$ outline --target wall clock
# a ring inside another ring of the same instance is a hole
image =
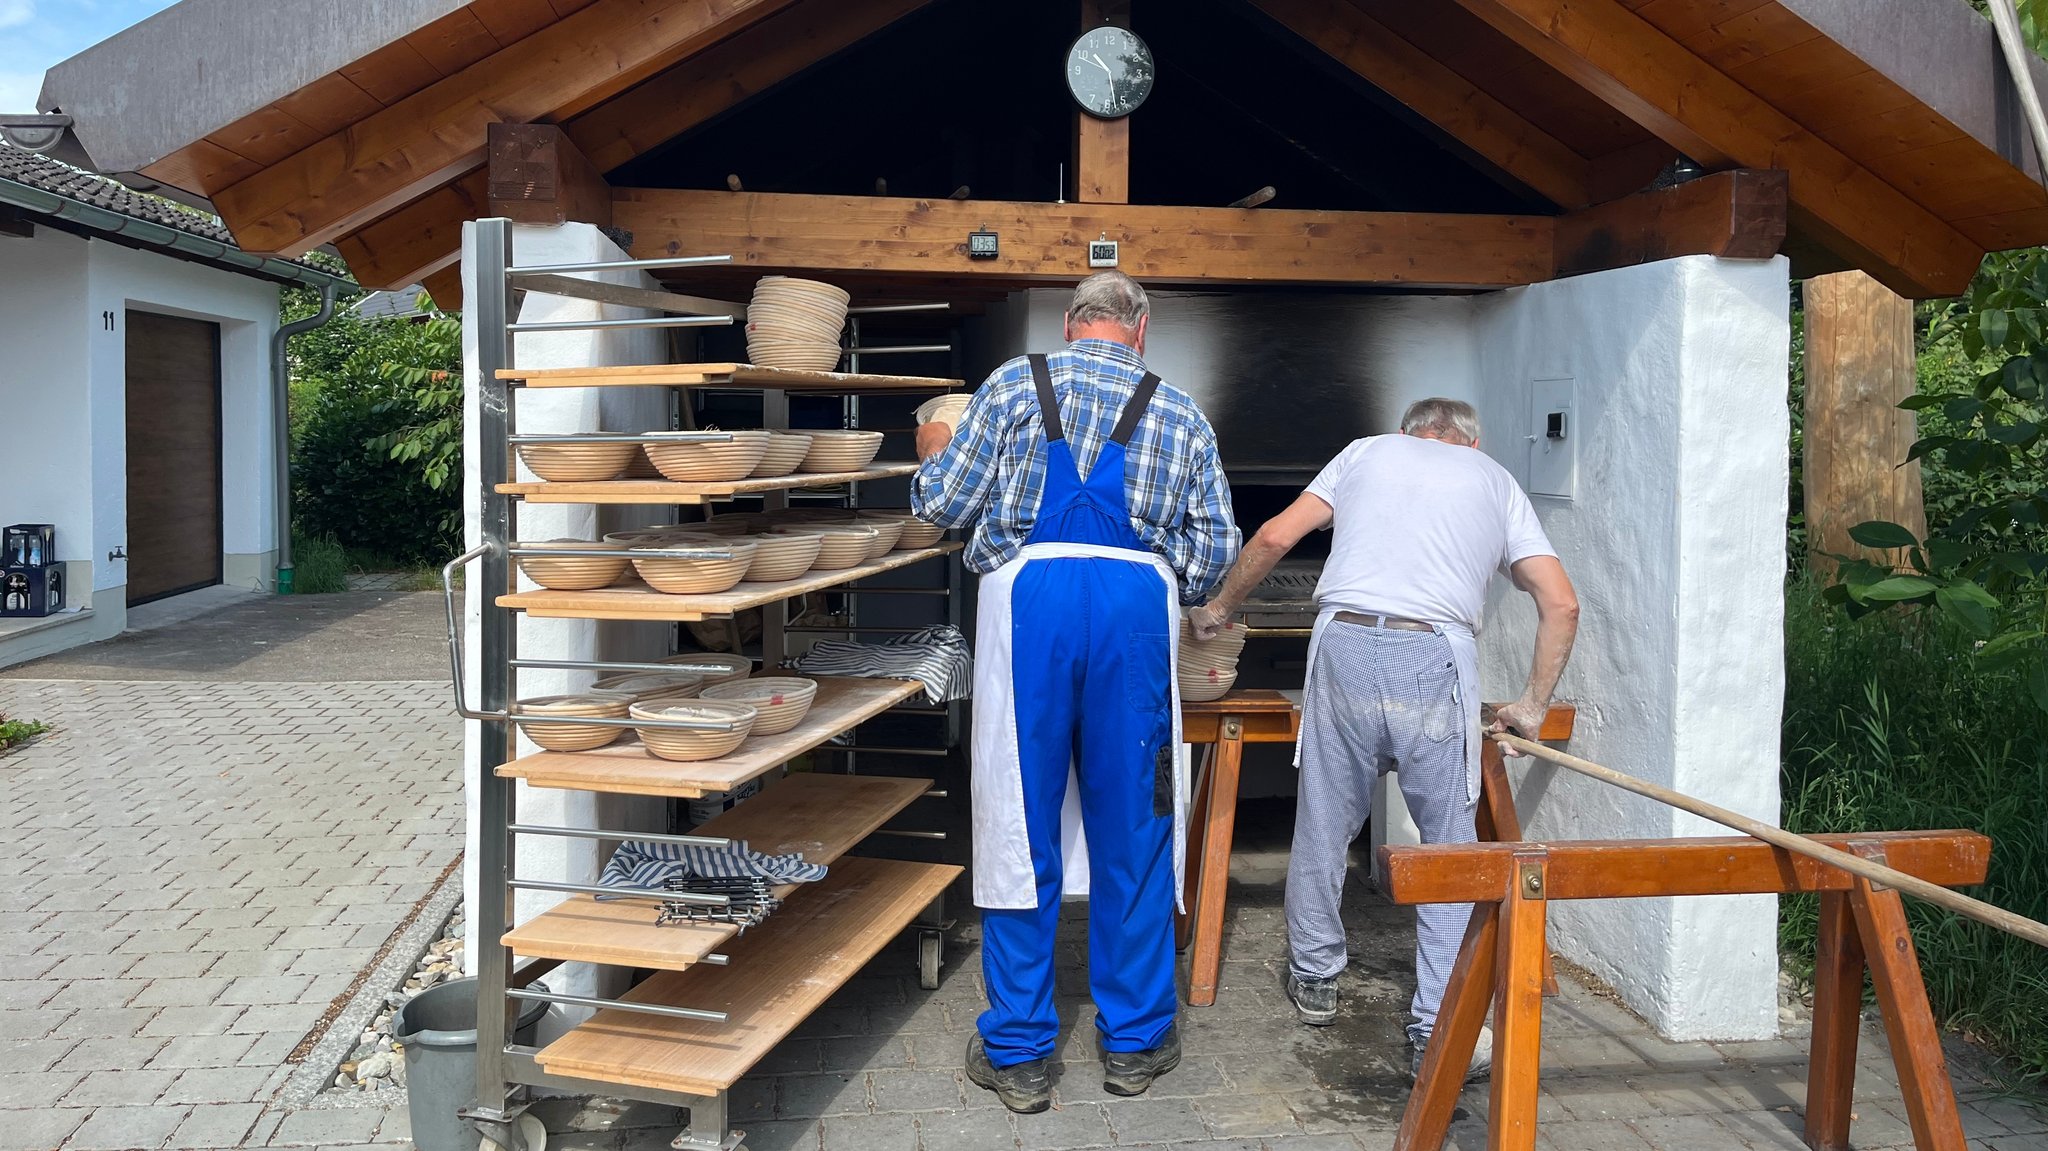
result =
[[[1066,57],[1066,81],[1071,92],[1081,109],[1098,118],[1113,119],[1127,116],[1145,101],[1153,87],[1155,75],[1154,59],[1147,45],[1131,31],[1113,26],[1103,26],[1086,31],[1074,42]]]

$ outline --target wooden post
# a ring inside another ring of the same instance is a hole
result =
[[[1822,571],[1833,571],[1832,555],[1866,555],[1848,536],[1849,528],[1868,520],[1890,520],[1924,536],[1925,518],[1918,464],[1901,466],[1916,436],[1914,416],[1895,407],[1916,390],[1913,305],[1861,271],[1851,271],[1810,278],[1804,284],[1806,327],[1804,423],[1804,509],[1809,563]]]
[[[1814,1001],[1804,1138],[1812,1151],[1848,1151],[1863,980],[1865,963],[1856,921],[1846,892],[1821,893],[1815,973]]]
[[[1501,905],[1491,901],[1477,903],[1458,953],[1420,1073],[1406,1105],[1393,1151],[1438,1151],[1446,1137],[1476,1043],[1495,992]]]
[[[1204,815],[1202,881],[1194,896],[1198,902],[1190,963],[1188,1002],[1190,1006],[1210,1006],[1215,1002],[1220,976],[1222,920],[1227,891],[1230,848],[1233,840],[1243,743],[1243,721],[1241,716],[1224,715],[1209,774],[1206,811]]]
[[[1487,739],[1482,748],[1481,796],[1475,820],[1479,839],[1500,842],[1520,842],[1523,836],[1510,782],[1505,771],[1504,752],[1498,743]],[[1543,996],[1553,997],[1559,994],[1553,960],[1546,944],[1543,955]]]
[[[1942,1050],[1940,1032],[1933,1018],[1900,894],[1892,888],[1879,889],[1859,875],[1848,893],[1880,1008],[1917,1151],[1965,1151],[1966,1141]],[[1853,853],[1883,862],[1884,850],[1873,845],[1853,845]]]
[[[1076,200],[1085,203],[1129,203],[1130,116],[1105,121],[1077,109],[1075,135]],[[1131,0],[1081,0],[1081,32],[1106,24],[1129,28]]]
[[[1496,978],[1494,1041],[1489,1114],[1489,1151],[1534,1151],[1536,1144],[1542,1002],[1543,958],[1547,952],[1547,856],[1543,848],[1515,852],[1510,887],[1501,905]]]
[[[609,226],[612,221],[610,189],[601,174],[560,128],[554,125],[492,123],[488,130],[488,199],[490,212],[521,223],[549,225],[578,222]]]

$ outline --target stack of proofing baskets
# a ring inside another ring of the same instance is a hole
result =
[[[808,371],[830,371],[837,367],[841,354],[840,335],[845,323],[850,297],[847,292],[830,284],[782,276],[767,276],[758,281],[748,309],[746,332],[749,358],[755,366]]]

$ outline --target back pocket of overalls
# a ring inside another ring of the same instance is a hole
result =
[[[1447,661],[1442,668],[1418,673],[1416,703],[1420,717],[1422,734],[1428,741],[1440,743],[1446,741],[1456,732],[1460,719],[1461,704],[1455,665]]]

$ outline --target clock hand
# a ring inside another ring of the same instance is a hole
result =
[[[1113,78],[1115,74],[1113,69],[1103,62],[1098,54],[1090,52],[1090,59],[1100,67]]]

